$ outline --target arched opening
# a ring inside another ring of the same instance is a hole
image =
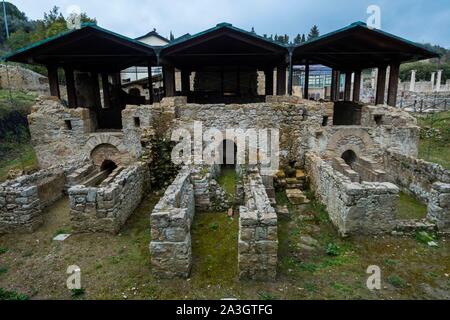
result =
[[[235,167],[237,163],[237,146],[234,141],[228,140],[223,140],[221,144],[220,151],[221,152],[222,164],[223,167]]]
[[[357,156],[355,152],[352,150],[348,150],[344,152],[341,157],[351,168],[357,159]]]
[[[105,159],[107,160],[104,160],[100,167],[100,170],[103,171],[107,171],[111,172],[115,170],[117,167],[116,163],[114,161]]]

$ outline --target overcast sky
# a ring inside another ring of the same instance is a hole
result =
[[[216,25],[221,22],[227,22],[249,31],[253,26],[258,34],[288,34],[292,37],[298,33],[307,33],[313,24],[317,24],[322,34],[338,29],[358,20],[366,21],[368,17],[366,11],[368,6],[374,4],[381,8],[381,29],[423,44],[427,42],[450,48],[450,0],[302,0],[222,0],[218,1],[208,0],[92,0],[9,0],[33,19],[42,18],[44,11],[48,11],[56,4],[64,14],[70,5],[77,5],[90,16],[96,18],[100,26],[133,38],[140,36],[155,28],[162,35],[168,37],[170,30],[177,36],[187,33],[193,34]]]

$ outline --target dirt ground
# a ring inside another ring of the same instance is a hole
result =
[[[192,230],[193,254],[194,262],[191,277],[187,279],[157,280],[151,274],[148,245],[150,240],[149,215],[158,198],[151,195],[146,198],[117,236],[105,234],[74,234],[62,243],[51,240],[55,234],[70,232],[67,198],[61,200],[47,210],[45,223],[36,233],[25,235],[0,235],[0,289],[27,295],[32,299],[219,299],[224,298],[253,299],[450,299],[450,260],[449,239],[440,238],[436,249],[420,243],[412,236],[356,237],[341,239],[332,226],[323,208],[314,203],[300,207],[290,207],[290,214],[279,218],[279,264],[277,281],[261,283],[248,281],[237,281],[237,217],[230,218],[224,213],[197,213]],[[75,297],[66,287],[67,269],[71,264],[81,267],[81,281],[84,292]],[[381,290],[370,291],[366,286],[367,275],[366,271],[369,264],[381,267],[382,283]]]

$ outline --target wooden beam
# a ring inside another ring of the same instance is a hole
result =
[[[154,96],[153,85],[152,70],[152,66],[150,62],[148,65],[148,83],[149,89],[148,87],[149,93],[149,103],[152,104],[154,103]]]
[[[390,73],[389,78],[388,93],[387,104],[391,106],[396,107],[397,99],[397,93],[398,89],[399,79],[400,64],[398,63],[394,63],[390,65]]]
[[[167,65],[163,67],[163,74],[164,82],[165,96],[167,97],[171,97],[175,96],[175,69],[173,66]]]
[[[293,71],[292,54],[292,50],[289,50],[288,59],[289,63],[288,84],[288,95],[292,95],[293,93]]]
[[[190,91],[190,76],[191,72],[188,70],[185,69],[181,70],[181,85],[182,95],[184,96],[188,96]]]
[[[277,95],[285,95],[286,93],[286,65],[284,64],[277,66],[277,85],[276,83],[277,89]]]
[[[305,66],[305,70],[304,85],[303,98],[305,99],[309,99],[309,81],[310,67],[309,63],[306,63]]]
[[[351,101],[351,82],[352,72],[346,72],[345,75],[345,84],[344,97],[344,101]]]
[[[340,74],[338,70],[333,69],[332,73],[332,77],[330,97],[331,101],[334,101],[332,102],[339,100],[338,92],[339,84],[339,76]]]
[[[353,101],[356,102],[360,102],[360,98],[361,82],[361,70],[357,70],[354,74],[354,78],[353,95]]]
[[[51,96],[57,97],[60,98],[60,94],[58,76],[58,70],[56,66],[47,66],[50,91]]]
[[[109,78],[108,74],[102,73],[101,78],[102,76],[102,86],[103,92],[104,108],[110,108],[111,106],[110,96],[109,85]]]
[[[273,74],[274,76],[274,72],[273,68],[268,68],[264,71],[265,75],[265,95],[273,95],[273,91],[274,79]]]
[[[376,103],[377,105],[386,103],[385,102],[385,97],[386,77],[386,66],[379,66],[378,69],[377,87],[376,90]]]
[[[76,108],[78,107],[76,91],[75,85],[74,72],[73,68],[69,67],[65,67],[64,70],[66,83],[68,102],[69,108]]]

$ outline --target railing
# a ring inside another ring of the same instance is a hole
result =
[[[435,95],[433,96],[426,96],[421,98],[419,97],[413,98],[409,98],[399,97],[397,105],[400,109],[408,109],[408,111],[417,112],[419,113],[441,111],[446,111],[450,110],[450,97],[440,97]]]

